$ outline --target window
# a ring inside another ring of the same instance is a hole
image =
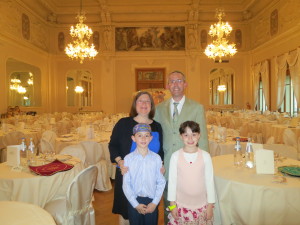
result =
[[[280,108],[280,112],[286,112],[290,114],[290,116],[297,116],[297,111],[298,106],[294,92],[293,86],[290,74],[289,75],[289,70],[287,70],[287,73],[285,85],[285,94],[283,102]]]
[[[265,97],[263,92],[263,88],[261,74],[259,80],[258,96],[258,101],[256,107],[257,110],[263,112],[267,110],[267,107],[265,101]]]
[[[224,68],[219,69],[215,68],[211,70],[209,77],[209,94],[210,104],[213,105],[228,105],[233,104],[233,100],[234,90],[233,91],[234,83],[234,72],[232,69],[226,68],[222,69]]]

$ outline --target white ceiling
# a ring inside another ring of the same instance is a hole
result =
[[[104,15],[109,13],[110,21],[116,23],[147,22],[185,22],[189,20],[189,12],[193,10],[199,13],[197,21],[211,21],[215,20],[214,16],[216,8],[224,8],[227,20],[239,22],[245,19],[244,13],[249,11],[252,18],[273,2],[275,0],[82,0],[82,9],[86,14],[88,23],[106,23]],[[80,7],[80,0],[16,0],[21,4],[26,5],[31,10],[46,20],[51,13],[56,15],[57,24],[66,24],[74,22],[74,18],[79,11]]]

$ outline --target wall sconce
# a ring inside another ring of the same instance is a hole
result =
[[[226,86],[224,85],[218,85],[217,90],[220,92],[225,92],[226,90]]]
[[[80,94],[84,91],[83,87],[80,86],[76,86],[74,90],[75,90],[75,92]]]

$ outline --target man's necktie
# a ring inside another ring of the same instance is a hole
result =
[[[179,103],[175,102],[173,103],[174,105],[173,120],[175,123],[178,119],[179,113],[178,112],[178,108],[177,107]]]

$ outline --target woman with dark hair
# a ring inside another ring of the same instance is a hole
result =
[[[137,93],[133,100],[129,117],[123,118],[118,121],[113,129],[109,145],[109,148],[111,161],[117,163],[117,168],[114,189],[114,199],[112,212],[116,214],[120,214],[120,224],[130,223],[123,220],[128,220],[128,201],[125,196],[122,189],[123,179],[122,171],[126,173],[127,169],[124,165],[124,157],[136,148],[136,144],[132,141],[131,137],[133,133],[133,128],[136,124],[141,123],[145,123],[151,125],[152,134],[153,138],[149,145],[150,150],[159,154],[162,160],[164,155],[162,147],[162,130],[161,125],[157,122],[153,120],[155,112],[155,107],[153,99],[151,95],[147,92],[142,91]]]

